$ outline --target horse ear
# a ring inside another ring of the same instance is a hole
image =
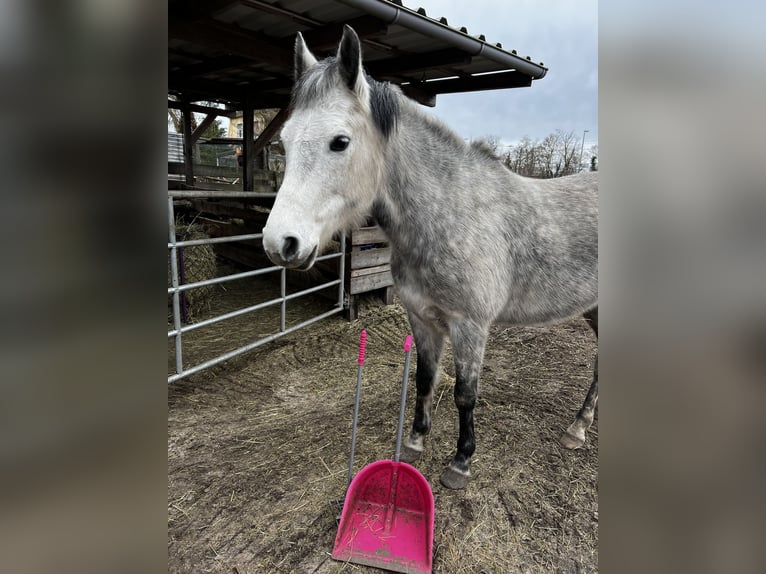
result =
[[[301,33],[299,32],[296,37],[295,46],[294,64],[295,72],[295,79],[300,78],[305,71],[317,63],[317,59],[315,57],[308,49]]]
[[[362,66],[361,43],[356,33],[349,25],[344,25],[343,35],[338,49],[337,58],[339,65],[340,76],[348,88],[359,93],[363,90],[362,84],[366,83],[364,77]]]

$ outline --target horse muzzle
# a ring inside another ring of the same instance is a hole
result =
[[[305,245],[297,236],[287,235],[275,240],[269,240],[268,236],[264,236],[264,250],[271,261],[275,264],[286,268],[304,271],[310,269],[313,265],[316,259],[319,247],[315,244],[310,250]]]

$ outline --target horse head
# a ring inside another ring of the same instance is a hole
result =
[[[371,107],[371,85],[363,70],[360,40],[352,28],[346,26],[335,57],[318,61],[306,46],[302,36],[298,34],[295,45],[295,84],[293,90],[290,115],[281,132],[286,156],[286,169],[283,182],[263,232],[263,246],[272,262],[285,267],[305,270],[311,267],[323,246],[337,231],[350,227],[370,213],[381,178],[384,137],[376,126]]]

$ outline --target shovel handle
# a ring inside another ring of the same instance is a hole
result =
[[[405,339],[404,345],[403,347],[405,351],[405,361],[401,396],[399,418],[397,430],[397,437],[394,461],[398,463],[400,459],[403,429],[407,392],[407,387],[410,367],[412,340],[412,336],[408,335]]]
[[[356,439],[359,408],[363,368],[365,357],[367,334],[366,330],[362,330],[360,336],[360,346],[359,350],[356,388],[353,417],[351,447],[350,453],[348,475],[348,484],[350,485],[353,475],[353,468],[355,453]]]

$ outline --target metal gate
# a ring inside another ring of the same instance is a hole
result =
[[[170,266],[170,286],[167,293],[172,303],[172,326],[168,331],[168,339],[174,339],[175,365],[174,372],[168,375],[168,384],[247,352],[344,310],[344,287],[343,283],[345,259],[344,255],[345,235],[341,234],[338,251],[317,257],[316,262],[338,258],[339,278],[293,293],[287,294],[287,270],[278,266],[270,266],[189,283],[184,283],[179,272],[179,254],[186,248],[203,245],[248,241],[262,239],[262,233],[256,233],[180,241],[176,237],[176,219],[174,199],[217,198],[259,199],[276,197],[276,193],[201,191],[203,190],[183,191],[170,190],[168,194],[168,222],[169,226],[168,243]],[[278,330],[266,336],[245,343],[215,357],[195,364],[188,364],[184,351],[184,335],[191,331],[204,328],[232,318],[259,311],[275,305],[280,305],[280,325]],[[280,273],[279,296],[223,314],[206,318],[199,321],[182,324],[181,294],[192,290],[271,273]],[[290,326],[286,326],[286,314],[288,302],[337,285],[337,301],[332,309]]]

